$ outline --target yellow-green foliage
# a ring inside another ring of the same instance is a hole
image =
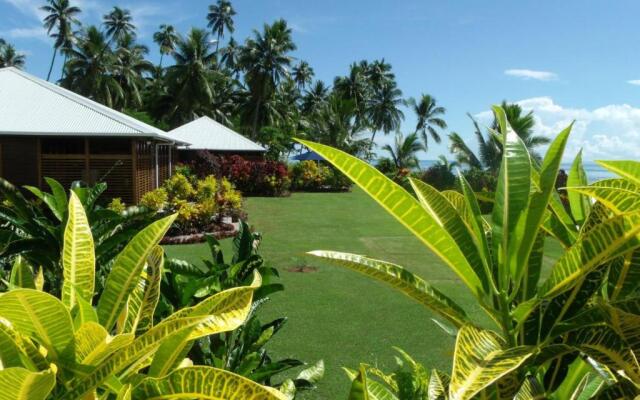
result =
[[[215,198],[216,193],[218,186],[216,179],[212,174],[206,177],[197,181],[197,198],[202,201]]]
[[[141,199],[140,204],[147,207],[152,210],[157,211],[164,208],[166,206],[168,199],[168,195],[167,191],[163,188],[159,188],[152,191],[145,193]]]
[[[224,177],[221,181],[221,194],[223,201],[224,206],[229,209],[235,210],[239,210],[242,205],[242,197],[240,192],[236,190],[231,182]]]
[[[215,198],[210,198],[201,201],[197,204],[198,212],[198,217],[201,221],[205,223],[210,221],[214,217],[217,212],[219,208]]]
[[[195,218],[198,214],[199,210],[197,204],[189,202],[185,200],[175,200],[173,204],[175,208],[177,215],[177,222],[183,224],[188,222]]]
[[[195,193],[193,186],[187,177],[181,174],[175,174],[165,181],[163,185],[168,195],[170,200],[179,199],[188,199],[194,195]]]
[[[122,198],[113,198],[107,207],[111,210],[117,212],[117,213],[121,213],[125,211],[126,207],[125,203],[120,199]]]

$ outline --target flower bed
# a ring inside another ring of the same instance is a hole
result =
[[[327,192],[336,192],[349,191],[351,187],[351,183],[342,173],[331,167],[312,161],[302,161],[291,165],[289,171],[291,178],[291,187],[292,191]]]

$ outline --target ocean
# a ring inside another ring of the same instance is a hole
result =
[[[584,168],[588,178],[589,182],[594,182],[599,180],[612,178],[617,176],[603,168],[599,165],[593,162],[584,162]],[[437,160],[419,160],[420,168],[425,169],[433,165],[439,161]],[[561,163],[561,169],[563,169],[568,173],[571,167],[571,163]]]

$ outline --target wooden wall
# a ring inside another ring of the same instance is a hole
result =
[[[38,186],[38,143],[35,137],[4,136],[6,137],[0,137],[0,175],[7,180],[17,186],[29,185]]]

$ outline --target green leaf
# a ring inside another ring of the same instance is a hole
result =
[[[383,261],[377,260],[354,254],[329,251],[313,251],[308,254],[330,261],[391,285],[406,295],[417,301],[449,321],[457,327],[467,324],[469,320],[463,309],[450,299],[421,278],[411,273],[400,266]]]
[[[80,295],[83,299],[92,299],[94,293],[95,277],[95,264],[94,243],[90,227],[83,207],[76,193],[72,192],[68,206],[68,220],[64,232],[62,256],[63,272],[64,279],[62,291],[62,301],[70,310],[76,303],[76,296]]]
[[[232,288],[209,297],[195,306],[181,309],[163,321],[164,324],[175,319],[200,317],[204,318],[200,324],[168,338],[159,348],[154,358],[149,371],[149,376],[158,377],[165,375],[184,357],[184,350],[190,341],[206,336],[235,329],[244,323],[250,311],[253,291],[262,284],[258,274],[251,286]]]
[[[67,197],[65,189],[57,180],[47,177],[43,178],[51,189],[53,202],[51,204],[47,203],[56,217],[61,221],[65,220],[64,219],[65,213],[67,211],[68,205]]]
[[[348,400],[369,400],[368,382],[364,366],[361,365],[357,374],[352,378],[352,382],[349,394]]]
[[[609,297],[611,301],[624,298],[633,293],[640,287],[640,249],[626,253],[618,262],[611,263],[608,280],[607,279]]]
[[[138,284],[130,296],[128,301],[126,318],[125,323],[125,331],[132,333],[146,331],[153,321],[153,315],[159,300],[160,294],[160,288],[162,273],[162,268],[164,257],[164,251],[161,246],[156,246],[149,256],[145,270],[143,270]]]
[[[449,391],[450,380],[449,376],[434,369],[431,373],[429,380],[428,389],[428,400],[446,400],[446,397]]]
[[[178,399],[195,398],[213,400],[242,399],[247,400],[287,400],[286,396],[275,389],[262,386],[248,379],[230,372],[210,367],[199,366],[179,369],[162,378],[146,378],[133,389],[133,400]]]
[[[527,359],[532,355],[532,348],[528,346],[521,346],[509,348],[504,348],[505,344],[504,340],[493,332],[468,325],[460,329],[456,343],[453,364],[453,371],[450,384],[450,400],[464,400],[471,399],[478,393],[504,376],[515,370]]]
[[[20,367],[24,366],[21,355],[23,354],[17,333],[12,329],[9,322],[0,320],[0,364],[1,368]]]
[[[488,263],[489,263],[488,254],[481,255],[480,250],[476,242],[481,243],[481,238],[475,238],[470,230],[463,220],[461,216],[449,201],[439,192],[434,188],[427,184],[416,179],[409,178],[409,181],[423,207],[429,212],[436,222],[448,232],[457,245],[462,251],[471,266],[476,272],[482,282],[484,291],[489,292],[489,280],[492,279]],[[484,231],[482,235],[484,238]]]
[[[372,166],[346,153],[328,146],[297,139],[297,141],[319,154],[333,165],[360,187],[410,231],[449,266],[471,290],[478,297],[483,296],[482,284],[479,278],[447,231],[439,225],[429,213],[425,211],[418,201],[403,188],[392,181]]]
[[[626,212],[631,212],[640,209],[640,188],[627,180],[621,179],[609,179],[596,182],[588,186],[583,186],[567,187],[568,192],[577,192],[583,195],[595,198],[615,213],[620,214]]]
[[[582,226],[590,210],[591,206],[588,197],[585,196],[575,191],[568,191],[568,196],[571,212],[577,224]],[[586,186],[588,183],[587,177],[582,164],[582,151],[580,151],[576,157],[573,163],[568,176],[567,183],[567,187],[575,187]]]
[[[15,258],[12,268],[9,282],[12,287],[17,288],[35,289],[35,285],[34,276],[31,266],[29,264],[22,256],[18,255]]]
[[[39,372],[31,372],[22,368],[8,368],[0,371],[0,400],[45,400],[55,385],[55,373],[50,370]]]
[[[640,230],[640,213],[617,216],[601,224],[600,224],[587,233],[581,236],[578,240],[568,251],[564,253],[554,266],[549,277],[542,285],[539,292],[542,297],[550,298],[573,286],[579,278],[587,274],[603,262],[632,249],[640,245],[638,234]]]
[[[503,109],[499,107],[492,107],[501,128],[504,151],[495,196],[495,201],[492,214],[492,237],[494,261],[499,267],[498,275],[499,289],[508,290],[508,279],[509,271],[515,276],[519,275],[519,266],[517,262],[517,251],[523,237],[524,231],[516,229],[519,220],[528,208],[531,188],[531,160],[526,147],[522,140],[509,126]]]
[[[308,382],[314,384],[321,380],[324,375],[325,369],[324,360],[319,360],[318,362],[310,367],[303,370],[297,375],[296,380],[303,380]]]
[[[598,161],[596,162],[606,169],[630,181],[636,185],[640,186],[640,162],[636,161],[627,160],[625,161]]]
[[[35,338],[40,344],[46,348],[51,359],[73,364],[74,356],[73,326],[70,314],[64,305],[55,297],[46,293],[31,289],[17,289],[0,295],[0,317],[4,318],[12,323],[16,330],[26,336]]]
[[[111,330],[127,302],[130,294],[138,283],[145,264],[151,252],[160,241],[175,219],[177,215],[171,215],[155,222],[146,227],[133,238],[116,258],[110,273],[107,278],[104,290],[98,302],[97,311],[100,323],[109,331]]]
[[[525,210],[526,217],[519,220],[517,228],[518,232],[517,237],[520,238],[517,260],[512,266],[515,280],[520,285],[523,279],[528,280],[527,272],[540,267],[528,268],[532,252],[537,242],[537,238],[549,203],[556,190],[555,187],[558,173],[566,145],[572,126],[571,125],[558,134],[551,144],[544,158],[537,182],[538,190],[532,193],[528,209]]]

